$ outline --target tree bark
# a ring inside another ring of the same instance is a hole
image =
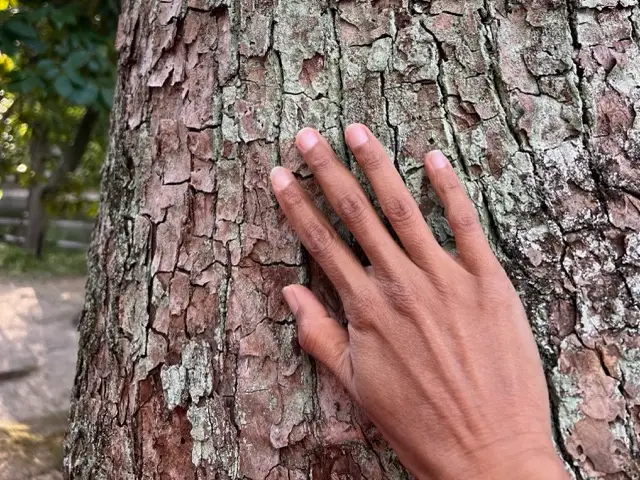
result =
[[[34,174],[29,186],[29,193],[27,207],[27,226],[24,243],[24,248],[38,257],[41,256],[47,224],[46,212],[44,208],[43,197],[43,186],[42,182],[44,173],[44,164],[48,146],[47,139],[47,130],[40,124],[37,123],[32,126],[32,135],[29,145],[29,157],[31,168]]]
[[[343,127],[355,121],[368,124],[385,145],[440,241],[448,247],[453,241],[440,207],[423,175],[422,156],[429,149],[438,147],[452,159],[477,207],[490,240],[522,296],[544,360],[551,388],[555,438],[561,456],[576,478],[639,479],[640,395],[640,233],[640,119],[639,9],[636,0],[423,1],[226,0],[124,1],[117,40],[121,59],[109,155],[105,165],[100,216],[93,243],[65,463],[66,478],[405,478],[406,474],[379,435],[325,370],[308,359],[297,346],[295,327],[279,289],[290,282],[306,281],[340,319],[340,307],[326,279],[300,248],[270,192],[267,176],[271,166],[291,167],[338,226],[294,148],[295,132],[309,124],[326,134],[349,167],[362,179],[343,142]]]

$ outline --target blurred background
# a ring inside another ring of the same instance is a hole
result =
[[[77,336],[76,323],[82,307],[86,254],[98,208],[100,172],[108,142],[109,117],[115,81],[116,53],[113,47],[119,9],[119,0],[64,0],[47,2],[15,0],[0,0],[0,479],[59,479],[62,459],[61,441],[66,427],[67,413],[75,368]]]

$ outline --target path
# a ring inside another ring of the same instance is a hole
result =
[[[78,336],[74,320],[82,308],[84,278],[55,278],[43,280],[30,278],[12,279],[0,276],[0,480],[27,479],[50,480],[62,478],[58,471],[61,460],[61,440],[66,426],[69,398],[74,376]]]

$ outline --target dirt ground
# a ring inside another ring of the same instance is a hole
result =
[[[74,378],[78,336],[75,321],[82,308],[84,284],[84,278],[9,278],[0,276],[0,480],[20,480],[27,479],[50,480],[63,478],[60,472],[62,457],[61,443],[66,427],[70,392]]]

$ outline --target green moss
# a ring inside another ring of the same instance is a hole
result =
[[[64,250],[52,247],[46,249],[41,260],[37,258],[32,254],[17,246],[0,243],[0,274],[17,275],[22,275],[24,274],[42,276],[69,276],[84,275],[86,272],[86,252],[80,251]]]

